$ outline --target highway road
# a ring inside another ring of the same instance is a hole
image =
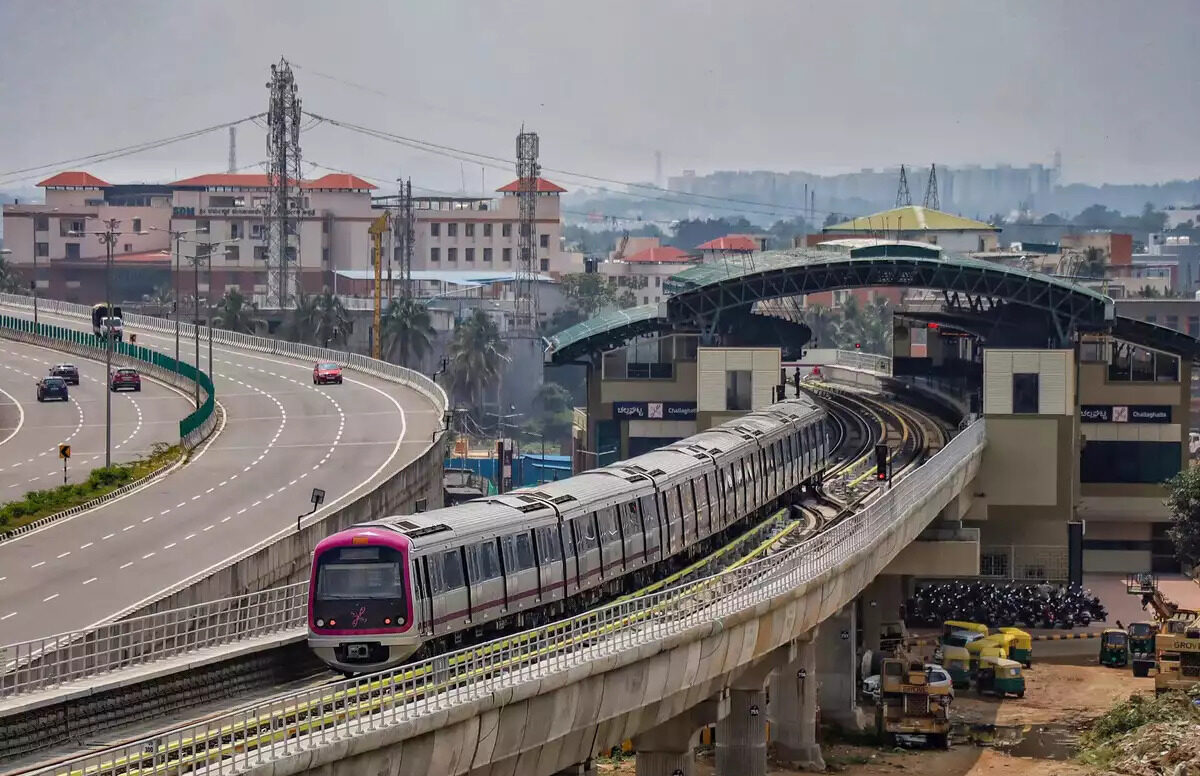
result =
[[[13,341],[0,341],[0,423],[0,502],[12,501],[33,490],[49,488],[63,483],[63,469],[57,454],[58,443],[72,444],[72,456],[67,469],[68,482],[84,481],[92,469],[103,464],[105,445],[105,363]],[[113,462],[123,462],[145,455],[156,442],[178,443],[178,422],[195,406],[180,391],[144,378],[141,392],[122,391],[113,395]],[[35,379],[45,375],[53,363],[72,362],[80,368],[81,385],[69,387],[70,401],[36,402]]]
[[[325,510],[343,504],[423,453],[442,418],[425,396],[404,386],[348,372],[343,385],[313,386],[310,364],[216,346],[213,351],[217,398],[227,417],[220,434],[199,448],[187,466],[164,479],[93,510],[0,543],[0,644],[89,627],[149,599],[176,583],[218,565],[256,543],[295,525],[297,515],[309,511],[311,487],[326,490]],[[140,344],[174,355],[174,339],[133,329]],[[84,329],[80,319],[41,314],[45,321]],[[183,342],[182,358],[194,359],[191,343]],[[202,366],[206,368],[207,347],[201,342]]]

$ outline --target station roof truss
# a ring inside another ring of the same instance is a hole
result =
[[[842,252],[802,249],[761,254],[749,261],[716,263],[685,270],[668,280],[666,291],[674,294],[668,301],[668,318],[674,322],[693,321],[698,327],[718,317],[723,310],[745,306],[761,300],[849,288],[880,287],[941,289],[949,302],[957,296],[957,306],[976,307],[1002,300],[1050,312],[1062,340],[1072,329],[1102,329],[1111,324],[1114,317],[1113,301],[1105,295],[1058,278],[969,258],[942,258],[940,252],[929,248],[880,244]]]
[[[732,256],[686,269],[665,280],[666,302],[604,313],[547,338],[546,358],[553,363],[568,363],[585,354],[618,346],[641,334],[672,329],[698,331],[707,336],[716,331],[722,313],[749,310],[756,302],[850,288],[888,287],[938,289],[947,308],[975,314],[1021,305],[1046,313],[1060,343],[1068,342],[1073,331],[1109,330],[1115,320],[1114,303],[1109,296],[1062,279],[978,259],[945,256],[938,246],[916,242],[869,240],[845,244]]]

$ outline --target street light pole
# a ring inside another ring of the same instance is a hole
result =
[[[36,332],[38,325],[38,293],[37,282],[38,276],[37,267],[37,214],[30,214],[31,228],[31,242],[33,257],[33,279],[31,284],[32,288],[33,306],[33,318]]]
[[[173,302],[175,345],[175,369],[178,373],[180,366],[180,276],[181,272],[180,263],[180,245],[183,232],[174,232],[175,251],[174,294]]]
[[[105,280],[105,314],[108,319],[104,328],[106,360],[106,410],[105,433],[105,469],[111,467],[112,438],[112,415],[111,411],[112,397],[113,311],[111,291],[111,273],[115,243],[120,233],[116,231],[120,222],[116,219],[110,219],[105,222],[106,230],[99,235],[100,241],[105,245],[106,251]]]
[[[199,310],[199,286],[198,282],[199,276],[199,266],[200,260],[199,251],[203,244],[196,242],[195,247],[197,253],[193,258],[194,281],[193,314],[194,341],[196,378],[194,382],[194,398],[196,407],[200,408],[199,391],[199,382],[200,362],[198,314]]]

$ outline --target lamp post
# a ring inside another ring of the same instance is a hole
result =
[[[212,258],[213,248],[237,241],[236,239],[218,241],[194,243],[196,250],[196,255],[193,263],[194,273],[194,309],[198,317],[199,307],[198,289],[199,266],[202,259],[207,258],[208,268],[208,292],[206,298],[206,322],[208,330],[208,375],[212,380],[213,370],[212,296]],[[195,328],[195,342],[196,354],[195,369],[200,372],[199,328],[197,324]],[[199,385],[197,380],[196,387],[196,406],[199,407]]]
[[[189,230],[162,230],[157,227],[149,227],[154,231],[167,231],[174,242],[174,289],[173,308],[175,343],[175,357],[176,369],[178,373],[180,360],[180,320],[179,315],[180,281],[181,270],[180,263],[180,245],[184,235],[202,233],[207,234],[209,230],[205,227]]]
[[[106,254],[105,273],[105,324],[104,328],[106,364],[105,468],[109,468],[111,464],[112,438],[112,423],[111,410],[112,388],[111,384],[112,374],[113,338],[113,312],[111,288],[111,274],[115,244],[124,233],[119,231],[120,219],[111,218],[100,220],[104,230],[93,232],[68,232],[72,236],[95,235],[105,247]],[[132,234],[144,235],[149,233],[143,230]]]

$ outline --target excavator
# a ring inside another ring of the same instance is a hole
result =
[[[1156,693],[1187,689],[1200,682],[1200,611],[1180,607],[1161,593],[1155,577],[1147,572],[1127,577],[1126,586],[1128,594],[1141,596],[1143,609],[1152,609],[1158,624],[1158,631],[1154,636],[1154,655],[1148,656],[1135,654],[1133,663],[1135,675],[1146,676],[1151,665],[1156,668],[1155,677]]]

